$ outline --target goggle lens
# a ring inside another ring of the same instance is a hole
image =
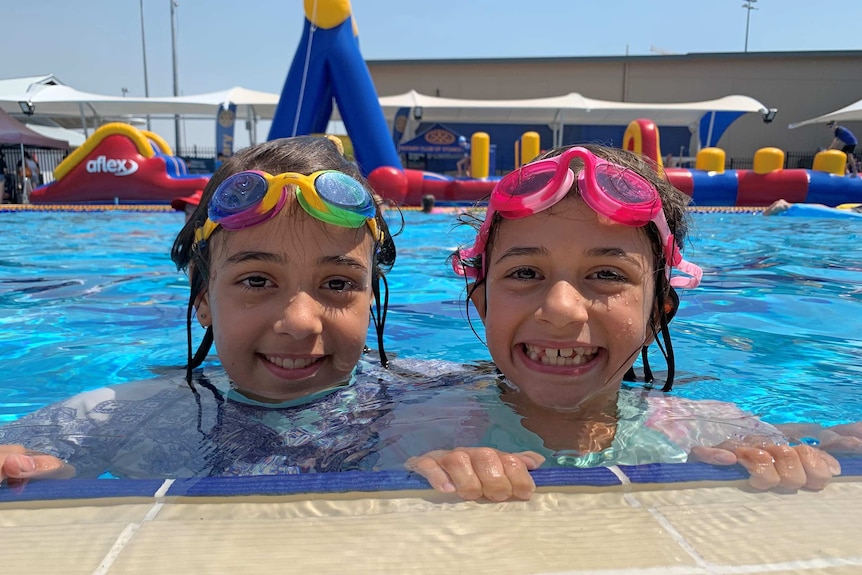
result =
[[[350,176],[342,172],[330,171],[319,174],[314,183],[315,190],[323,200],[339,208],[362,214],[366,217],[375,217],[375,207],[371,196],[366,189]]]
[[[504,195],[516,197],[521,196],[528,196],[544,190],[549,184],[555,175],[555,171],[534,171],[520,170],[510,178],[508,178],[501,182],[502,185],[500,191]]]
[[[624,205],[635,205],[655,202],[658,196],[654,188],[644,179],[638,176],[631,171],[609,163],[603,163],[595,166],[595,179],[597,184],[608,197]]]
[[[217,222],[225,218],[245,211],[262,201],[266,195],[269,187],[267,180],[261,175],[253,172],[241,172],[230,176],[218,186],[214,195],[209,203],[208,216],[213,222]]]

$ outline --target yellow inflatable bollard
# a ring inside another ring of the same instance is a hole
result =
[[[334,28],[344,22],[352,13],[351,5],[349,0],[304,0],[304,11],[307,20],[319,28],[328,29]]]
[[[490,135],[484,132],[475,132],[471,138],[471,177],[482,179],[489,177],[490,151]]]
[[[695,169],[705,171],[719,173],[724,173],[725,169],[726,155],[724,150],[716,147],[708,147],[700,150],[697,154],[696,158]]]
[[[527,131],[521,135],[520,158],[520,165],[526,164],[534,160],[540,154],[540,137],[538,133],[534,131]]]
[[[816,171],[820,171],[837,175],[845,176],[845,168],[847,161],[847,157],[845,153],[839,150],[824,150],[815,155],[812,169]]]
[[[783,150],[773,147],[760,148],[755,152],[753,162],[753,171],[758,174],[766,174],[784,168],[785,154]]]

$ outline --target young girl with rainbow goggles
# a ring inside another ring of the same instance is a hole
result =
[[[174,263],[188,273],[191,288],[187,313],[188,353],[185,381],[167,378],[100,388],[47,407],[0,428],[0,464],[0,480],[45,477],[97,477],[105,473],[124,478],[181,477],[215,475],[283,474],[368,469],[385,465],[376,450],[401,393],[436,384],[435,374],[452,369],[448,362],[393,360],[391,370],[382,344],[387,300],[380,287],[397,254],[385,220],[357,168],[326,138],[300,137],[273,141],[241,150],[222,164],[205,189],[199,206],[178,236],[171,251]],[[380,362],[362,355],[371,318],[377,331]],[[223,371],[216,368],[199,369],[214,342]],[[205,329],[201,344],[194,348],[193,319]],[[402,469],[404,457],[390,464]]]
[[[673,384],[674,358],[668,326],[679,304],[674,288],[695,288],[702,278],[701,268],[683,259],[680,250],[686,235],[686,197],[659,176],[654,168],[632,153],[587,145],[557,149],[505,176],[495,187],[473,246],[456,252],[452,260],[455,272],[472,280],[467,291],[484,324],[487,346],[501,377],[497,405],[487,408],[486,447],[437,450],[409,460],[408,466],[427,478],[435,489],[470,499],[528,499],[535,488],[528,471],[546,462],[550,465],[583,467],[685,461],[692,455],[710,463],[742,464],[750,470],[753,487],[822,488],[841,468],[832,456],[804,444],[790,448],[781,431],[728,403],[657,396],[624,388],[622,381],[634,379],[633,363],[641,354],[645,379],[652,384],[646,349],[658,340],[669,370],[661,389],[668,392]]]

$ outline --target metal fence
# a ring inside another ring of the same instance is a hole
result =
[[[19,174],[22,156],[20,146],[4,146],[0,148],[7,167],[4,195],[8,198],[3,201],[15,203],[20,201],[22,194],[23,181]],[[25,147],[24,148],[25,153],[29,153],[39,166],[40,176],[37,182],[35,177],[31,183],[33,187],[54,181],[53,173],[55,169],[69,153],[67,150]]]

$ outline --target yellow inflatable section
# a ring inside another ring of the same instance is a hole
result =
[[[159,136],[151,132],[145,132],[124,123],[115,122],[100,126],[85,142],[62,161],[54,170],[54,180],[60,180],[93,151],[106,137],[117,134],[127,136],[135,145],[139,153],[146,158],[151,158],[156,155],[148,138],[152,139],[161,148],[163,152],[167,153],[161,143],[170,151],[170,146]]]
[[[307,20],[319,28],[328,29],[334,28],[344,22],[347,18],[351,16],[352,9],[349,0],[304,0],[304,9]],[[354,35],[356,32],[354,22]]]

